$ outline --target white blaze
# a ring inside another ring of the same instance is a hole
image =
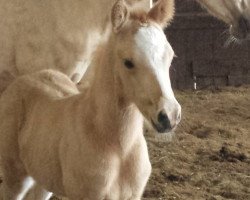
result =
[[[153,70],[156,75],[160,85],[165,98],[170,99],[175,99],[171,86],[169,74],[169,68],[171,64],[174,54],[174,52],[171,46],[167,40],[165,35],[162,29],[158,27],[154,26],[149,26],[147,27],[142,27],[140,28],[135,36],[136,44],[138,48],[139,54],[148,62],[148,66]]]

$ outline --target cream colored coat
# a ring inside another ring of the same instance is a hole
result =
[[[103,35],[106,30],[106,26],[110,17],[109,12],[115,0],[48,0],[0,0],[0,28],[1,32],[0,37],[0,73],[5,70],[9,71],[13,75],[19,75],[41,70],[47,68],[56,69],[70,76],[76,82],[78,82],[91,61],[92,54]],[[127,0],[130,5],[136,2],[142,2],[142,6],[149,9],[150,5],[150,0]]]
[[[132,11],[124,4],[123,0],[118,0],[112,10],[112,31],[104,45],[96,54],[92,65],[96,65],[93,82],[85,93],[79,93],[74,83],[65,75],[57,71],[46,70],[20,77],[5,90],[0,99],[0,118],[5,120],[0,120],[0,154],[2,159],[3,175],[2,200],[47,200],[51,195],[48,191],[67,197],[73,200],[140,200],[151,171],[146,143],[143,133],[143,114],[155,127],[159,132],[168,131],[176,127],[180,120],[180,106],[175,98],[170,84],[169,69],[174,53],[161,27],[173,18],[174,0],[161,0],[149,13]],[[29,176],[34,177],[35,183],[29,180]],[[29,189],[28,196],[24,196]]]

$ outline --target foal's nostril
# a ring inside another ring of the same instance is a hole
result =
[[[165,114],[165,113],[161,111],[158,115],[158,122],[160,122],[161,123],[166,121],[169,120],[167,114]]]
[[[158,115],[157,117],[158,123],[154,123],[153,119],[152,122],[152,124],[155,129],[160,133],[164,133],[171,130],[172,129],[171,126],[170,121],[167,115],[167,114],[164,113],[166,112],[161,111]]]

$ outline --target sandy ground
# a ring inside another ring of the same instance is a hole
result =
[[[151,137],[147,137],[151,160],[153,167],[153,172],[144,195],[144,200],[204,200],[226,200],[230,199],[239,200],[250,200],[250,87],[240,88],[228,88],[220,90],[189,92],[177,92],[177,98],[183,107],[183,119],[171,143],[161,142],[155,138]]]
[[[170,142],[162,136],[157,136],[147,133],[147,137],[149,149],[153,170],[152,174],[144,195],[144,200],[227,200],[231,199],[238,200],[250,200],[250,87],[243,87],[239,88],[228,88],[213,90],[190,92],[176,92],[177,98],[182,105],[183,113],[183,118],[181,123],[175,134],[171,137],[173,141]]]

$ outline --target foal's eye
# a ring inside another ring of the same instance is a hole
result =
[[[131,60],[125,59],[124,61],[124,65],[129,69],[130,69],[134,68],[134,64]]]

